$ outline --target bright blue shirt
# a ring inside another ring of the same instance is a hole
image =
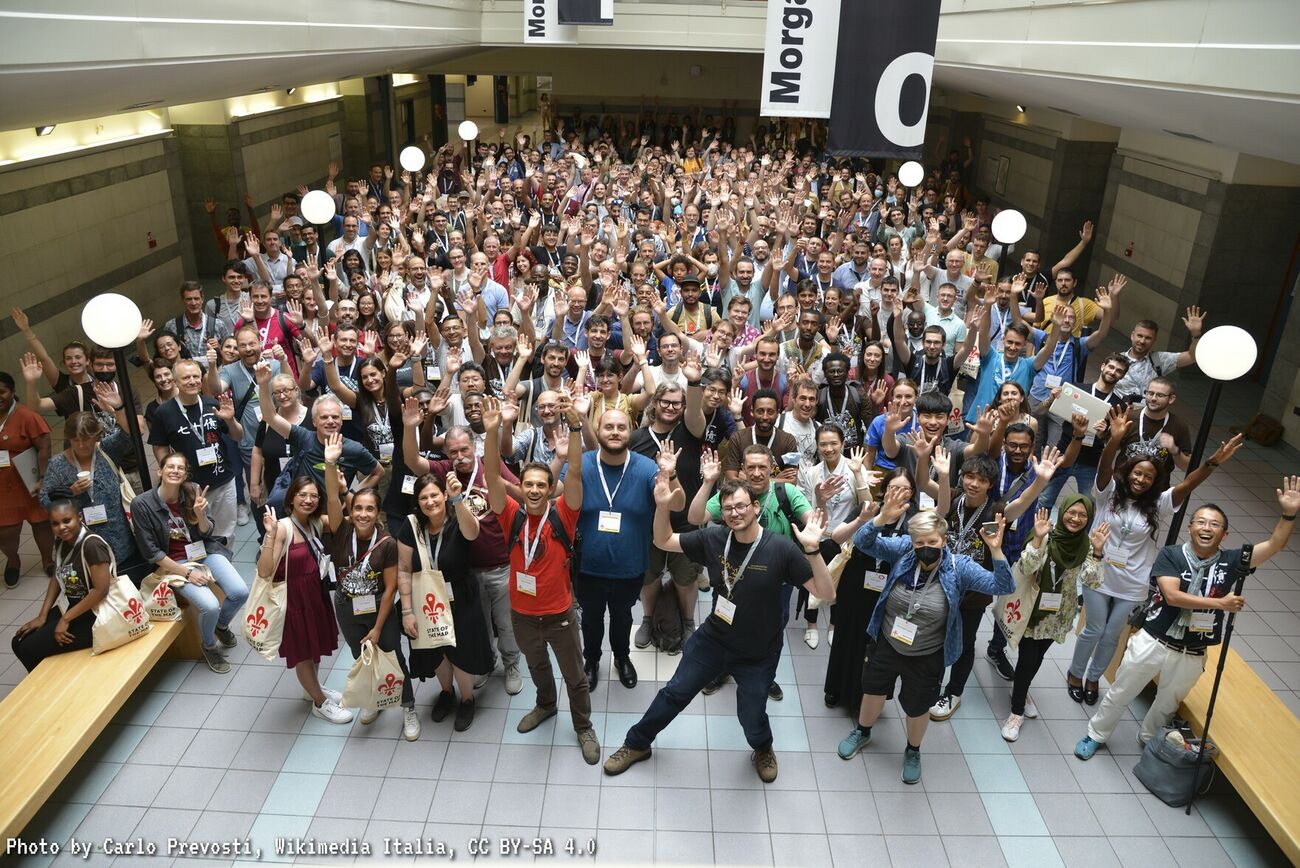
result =
[[[1043,369],[1035,375],[1029,394],[1032,401],[1038,403],[1048,398],[1052,387],[1048,387],[1047,380],[1050,375],[1060,377],[1063,383],[1075,383],[1078,371],[1083,370],[1088,354],[1088,347],[1085,341],[1073,337],[1060,343],[1047,359]],[[1047,333],[1039,329],[1033,329],[1033,340],[1036,348],[1041,349]]]
[[[582,463],[583,502],[577,528],[582,538],[581,573],[597,577],[641,580],[648,567],[648,554],[652,539],[652,529],[655,506],[653,491],[658,467],[655,461],[641,454],[628,452],[626,465],[616,468],[599,462],[599,450],[584,452]],[[599,531],[599,516],[602,511],[614,511],[621,515],[618,533]],[[606,485],[613,498],[612,507],[606,496]],[[603,473],[605,486],[600,482]]]
[[[992,573],[966,555],[954,555],[944,548],[938,574],[948,605],[947,626],[944,642],[945,667],[953,665],[962,653],[962,630],[960,600],[968,590],[995,596],[1012,593],[1016,586],[1008,560],[995,559]],[[885,613],[885,603],[897,581],[910,579],[917,567],[911,536],[905,534],[894,537],[879,537],[880,529],[873,520],[859,529],[854,538],[855,547],[880,562],[891,562],[892,566],[869,622],[868,631],[869,636],[879,636]]]
[[[868,426],[863,442],[876,450],[876,457],[875,462],[877,466],[887,470],[891,470],[897,467],[897,463],[886,456],[882,446],[885,420],[885,414],[880,414],[875,417]],[[914,414],[905,426],[896,433],[897,438],[915,431],[918,427],[916,415]]]
[[[1003,354],[990,350],[989,354],[980,358],[980,368],[975,397],[965,415],[966,421],[974,423],[983,409],[993,403],[999,389],[1006,380],[1012,380],[1020,384],[1023,390],[1028,394],[1035,371],[1033,367],[1033,358],[1020,358],[1012,365],[1005,365]]]

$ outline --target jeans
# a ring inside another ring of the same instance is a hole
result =
[[[973,667],[975,652],[976,634],[986,608],[979,609],[962,609],[960,613],[963,636],[962,653],[950,668],[948,684],[943,693],[961,696]]]
[[[609,578],[579,574],[574,583],[574,590],[582,610],[581,622],[584,658],[589,665],[595,665],[601,658],[601,648],[604,637],[604,616],[607,608],[609,613],[611,651],[616,660],[627,658],[630,652],[632,622],[632,608],[639,599],[643,578],[641,574],[624,578]]]
[[[643,716],[627,733],[624,744],[636,750],[648,749],[658,734],[680,714],[703,688],[723,673],[728,673],[735,679],[737,687],[737,715],[749,744],[755,750],[769,749],[772,743],[772,734],[766,709],[768,687],[773,682],[780,655],[776,653],[767,658],[756,660],[737,657],[710,635],[707,628],[701,628],[693,633],[684,646],[676,671],[670,681],[660,690]]]
[[[242,577],[224,555],[210,553],[201,563],[209,570],[213,582],[223,591],[224,601],[219,604],[213,591],[208,587],[186,583],[175,589],[175,593],[183,597],[198,610],[200,630],[203,646],[209,649],[216,648],[215,629],[219,626],[224,629],[228,628],[236,613],[248,596],[249,590]]]
[[[527,615],[512,611],[513,628],[536,688],[536,707],[549,710],[557,706],[557,690],[548,652],[548,648],[554,653],[567,689],[573,726],[576,732],[592,730],[590,688],[583,667],[583,658],[576,612],[571,608],[566,612],[541,616]]]
[[[508,588],[511,569],[508,564],[498,567],[484,568],[475,568],[470,571],[473,578],[479,583],[483,593],[483,608],[489,639],[492,635],[494,626],[497,637],[497,647],[504,666],[518,665],[519,649],[514,636]]]
[[[1030,686],[1040,667],[1047,652],[1054,643],[1052,639],[1034,639],[1026,637],[1020,640],[1011,697],[1011,712],[1023,716]]]
[[[1081,590],[1085,614],[1085,626],[1077,641],[1068,674],[1084,680],[1086,666],[1086,682],[1097,682],[1108,666],[1114,654],[1130,613],[1139,603],[1135,601],[1122,600],[1086,586]]]
[[[1089,496],[1094,484],[1098,469],[1096,465],[1076,463],[1055,473],[1042,492],[1038,501],[1038,507],[1052,510],[1067,480],[1071,478],[1075,479],[1079,492]]]

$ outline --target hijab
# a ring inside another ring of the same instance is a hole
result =
[[[1090,497],[1075,493],[1067,496],[1059,507],[1055,524],[1048,537],[1047,544],[1047,560],[1040,574],[1040,585],[1045,577],[1050,583],[1052,572],[1048,565],[1054,565],[1058,584],[1067,571],[1081,566],[1086,558],[1090,548],[1089,529],[1093,521],[1095,507]],[[1087,521],[1081,529],[1072,533],[1065,527],[1064,514],[1071,506],[1082,503],[1087,511]]]

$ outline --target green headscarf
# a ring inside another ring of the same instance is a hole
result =
[[[1047,558],[1039,572],[1039,585],[1042,592],[1059,593],[1067,571],[1082,565],[1090,550],[1089,532],[1094,516],[1094,503],[1090,497],[1077,493],[1066,496],[1058,510],[1056,522],[1047,539]],[[1069,532],[1064,523],[1064,514],[1071,506],[1082,503],[1087,511],[1087,521],[1083,528],[1076,532]],[[1040,611],[1037,600],[1029,622],[1031,626],[1048,613]],[[1053,571],[1056,578],[1056,584],[1052,585]]]

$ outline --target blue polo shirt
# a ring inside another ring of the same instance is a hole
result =
[[[653,490],[658,467],[655,461],[641,454],[628,451],[626,463],[621,467],[609,466],[599,461],[599,449],[584,453],[582,463],[583,501],[578,526],[582,539],[581,573],[597,577],[641,580],[648,567],[648,554],[652,541],[652,529],[655,506]],[[620,514],[618,532],[600,531],[600,512],[614,511]],[[606,495],[606,486],[613,499],[612,506]]]

